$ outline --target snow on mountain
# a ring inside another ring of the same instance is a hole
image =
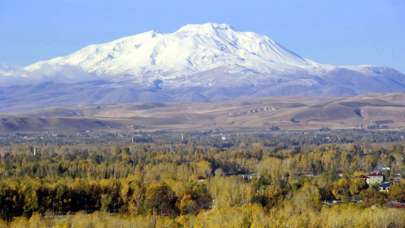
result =
[[[18,67],[4,64],[0,64],[0,86],[11,85],[15,84],[19,84],[23,83],[23,76],[25,75],[25,71],[22,69]],[[1,94],[1,90],[0,92]]]
[[[4,64],[0,64],[0,77],[9,77],[17,75],[20,71],[21,70],[16,67],[11,66]]]
[[[290,72],[314,70],[321,67],[319,64],[301,57],[294,53],[284,48],[268,37],[249,32],[238,32],[228,25],[208,23],[209,24],[186,25],[174,33],[164,34],[152,31],[133,36],[123,38],[107,43],[88,46],[70,55],[36,63],[25,68],[29,72],[40,71],[49,67],[74,66],[88,72],[100,75],[117,76],[132,75],[135,82],[153,81],[157,79],[171,81],[176,80],[185,80],[186,77],[196,73],[222,68],[232,73],[254,72],[260,74],[281,74]]]
[[[283,47],[268,37],[251,32],[240,32],[225,24],[206,23],[208,24],[187,25],[172,33],[160,33],[151,31],[102,44],[90,45],[69,55],[35,63],[20,70],[0,69],[0,76],[0,106],[10,108],[25,107],[100,104],[143,102],[159,102],[208,101],[232,99],[243,96],[344,96],[373,93],[405,92],[405,75],[391,68],[365,65],[361,66],[339,66],[320,64],[302,57]]]

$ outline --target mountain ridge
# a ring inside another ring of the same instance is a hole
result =
[[[184,26],[172,33],[160,33],[152,31],[126,37],[105,43],[90,45],[68,55],[34,63],[22,69],[0,70],[0,104],[6,107],[34,105],[61,106],[68,104],[91,104],[145,102],[167,102],[212,101],[233,99],[238,97],[291,96],[350,96],[371,93],[384,93],[405,92],[405,75],[395,69],[368,65],[340,66],[321,64],[301,56],[285,48],[267,36],[251,32],[241,32],[226,24],[207,23]]]
[[[75,66],[89,73],[112,76],[127,75],[135,76],[134,80],[145,75],[158,74],[165,80],[170,80],[174,78],[201,72],[213,70],[217,68],[227,68],[239,72],[242,68],[253,72],[264,73],[282,72],[284,70],[296,70],[300,68],[317,67],[316,63],[301,57],[279,45],[269,37],[250,32],[240,32],[233,30],[231,26],[224,24],[213,24],[209,23],[200,25],[186,25],[175,32],[162,34],[152,31],[126,37],[109,42],[96,45],[90,45],[67,56],[39,62],[24,68],[31,73],[45,67],[54,65],[59,66]]]

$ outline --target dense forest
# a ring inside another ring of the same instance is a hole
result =
[[[106,144],[60,145],[37,146],[31,145],[12,145],[0,147],[0,226],[63,227],[405,227],[405,209],[401,208],[405,200],[405,146],[400,144],[333,144],[298,146],[277,146],[264,143],[244,143],[226,148],[208,144],[204,145],[189,143],[179,144],[124,144],[110,145]],[[389,183],[389,190],[382,190],[381,186],[369,183],[365,177],[374,170],[380,170],[385,182]]]

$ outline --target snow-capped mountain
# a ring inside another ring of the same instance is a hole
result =
[[[3,64],[0,64],[0,77],[11,77],[16,75],[22,70],[16,67]]]
[[[283,47],[267,36],[249,32],[241,32],[225,24],[206,23],[206,24],[187,25],[172,33],[160,33],[151,31],[105,43],[88,46],[69,55],[35,63],[17,71],[13,71],[19,82],[10,91],[5,85],[0,96],[5,101],[15,101],[16,97],[26,95],[22,91],[15,94],[15,87],[32,91],[28,98],[34,97],[54,103],[99,103],[165,101],[180,101],[228,99],[240,96],[301,95],[312,95],[333,96],[352,95],[375,92],[405,92],[405,76],[396,70],[385,67],[363,66],[337,66],[322,64],[302,57]],[[10,76],[10,70],[2,74]]]
[[[152,31],[133,36],[127,37],[104,44],[91,45],[65,57],[60,57],[46,61],[39,62],[25,68],[29,73],[46,69],[64,66],[75,66],[87,72],[99,75],[118,76],[131,75],[134,82],[142,82],[153,81],[157,79],[173,84],[189,79],[190,75],[207,71],[218,69],[231,73],[244,73],[249,72],[259,74],[266,74],[271,75],[319,69],[320,66],[312,61],[305,59],[282,47],[268,37],[249,32],[237,32],[231,26],[224,24],[202,24],[200,25],[186,25],[174,33],[164,34]],[[202,77],[200,81],[206,81]]]

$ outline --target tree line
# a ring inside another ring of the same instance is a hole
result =
[[[196,223],[200,220],[221,219],[222,214],[235,214],[239,221],[238,213],[246,217],[244,223],[250,224],[271,218],[275,221],[287,223],[290,217],[295,217],[297,221],[313,216],[314,222],[320,223],[315,216],[329,216],[338,210],[353,211],[353,216],[365,209],[377,206],[381,215],[400,214],[394,224],[403,224],[405,218],[399,209],[389,209],[387,203],[391,201],[405,202],[405,182],[401,181],[393,184],[389,192],[381,192],[376,186],[368,186],[361,176],[379,166],[391,167],[389,176],[404,175],[405,167],[405,150],[402,144],[358,144],[295,146],[266,146],[260,143],[244,144],[225,149],[209,145],[184,144],[96,145],[92,144],[82,145],[46,146],[16,145],[0,147],[0,214],[1,218],[12,223],[23,217],[28,218],[39,216],[43,219],[56,216],[79,213],[108,213],[108,216],[123,215],[157,222],[170,221],[174,224]],[[341,204],[333,206],[325,205],[324,201],[338,200]]]

